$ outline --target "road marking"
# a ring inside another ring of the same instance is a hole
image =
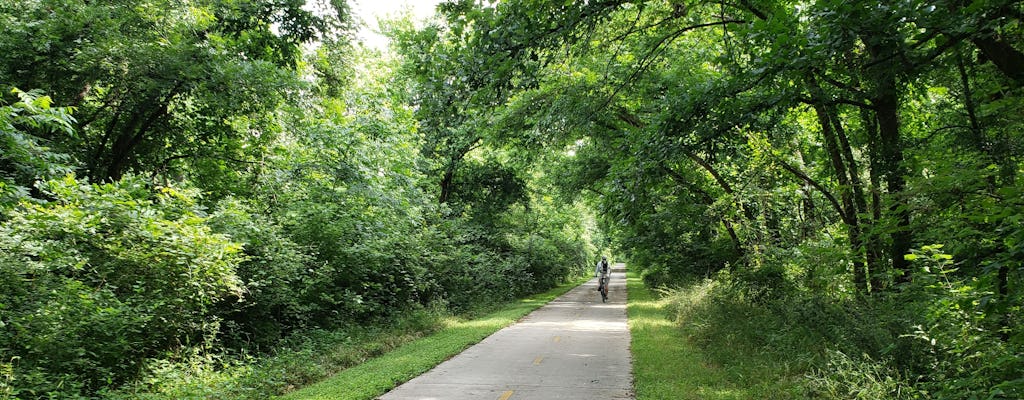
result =
[[[561,338],[560,336],[555,336],[553,339],[554,342],[556,343],[560,342]]]
[[[499,398],[499,400],[508,400],[513,395],[514,391],[510,390],[509,390],[505,392]]]
[[[535,359],[533,364],[536,365],[540,365],[542,361],[544,358],[543,356],[539,356],[536,358]]]

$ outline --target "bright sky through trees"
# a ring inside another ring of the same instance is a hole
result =
[[[399,15],[406,10],[410,10],[415,19],[419,21],[431,16],[440,0],[358,0],[350,3],[354,13],[361,21],[362,26],[357,35],[358,40],[372,48],[382,49],[386,47],[388,39],[379,32],[378,25],[378,20]]]

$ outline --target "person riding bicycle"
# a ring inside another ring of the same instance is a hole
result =
[[[607,295],[607,285],[609,277],[609,264],[606,256],[602,256],[602,258],[597,264],[596,269],[596,273],[599,277],[599,285],[597,289],[602,295],[602,300],[606,299]]]

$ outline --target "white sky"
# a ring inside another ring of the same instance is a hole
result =
[[[411,9],[416,20],[422,20],[433,15],[436,5],[443,0],[350,0],[350,5],[355,15],[361,20],[363,25],[357,34],[357,38],[369,47],[384,50],[387,46],[387,38],[380,34],[377,22],[379,18],[393,16],[399,14],[401,10]]]

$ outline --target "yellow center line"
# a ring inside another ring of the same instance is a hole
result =
[[[535,359],[533,364],[536,365],[540,365],[542,361],[544,358],[543,356],[539,356],[536,358]]]
[[[514,391],[510,390],[506,391],[499,397],[499,400],[508,400],[513,395]]]

